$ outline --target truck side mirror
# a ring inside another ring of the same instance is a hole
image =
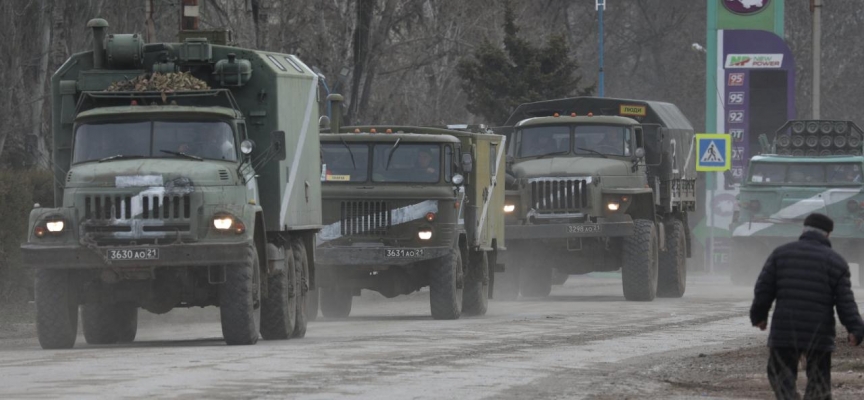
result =
[[[473,168],[473,156],[469,153],[463,153],[461,156],[461,164],[462,170],[467,173],[468,173],[472,172]]]
[[[635,150],[634,155],[637,160],[639,160],[643,159],[645,155],[645,151],[644,148],[640,147]]]
[[[286,140],[286,135],[284,131],[272,131],[271,134],[271,150],[273,153],[273,159],[280,161],[284,161],[287,157],[285,144]]]

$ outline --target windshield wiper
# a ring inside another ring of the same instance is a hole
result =
[[[580,150],[587,151],[601,156],[604,158],[608,158],[608,156],[596,150],[587,148],[578,147],[575,149]]]
[[[145,156],[137,155],[130,155],[116,154],[118,155],[109,156],[98,160],[99,163],[112,160],[119,159],[144,158],[143,157]]]
[[[385,170],[389,170],[389,166],[396,149],[399,145],[401,141],[400,137],[394,144],[390,151],[387,162],[385,168]]]
[[[536,159],[541,159],[550,156],[558,155],[567,154],[571,151],[567,150],[564,150],[566,151],[562,151],[544,154],[537,156]]]
[[[204,159],[200,157],[181,152],[177,152],[168,150],[160,149],[160,152],[180,156],[199,161],[203,161]]]
[[[340,140],[344,147],[348,150],[352,163],[353,168],[354,170],[358,169],[356,167],[355,159],[352,151],[343,138],[340,138]]]

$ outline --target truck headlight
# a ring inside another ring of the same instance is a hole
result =
[[[233,218],[226,216],[219,216],[214,218],[213,223],[214,227],[218,230],[226,230],[230,229],[233,224]]]
[[[63,231],[65,225],[64,221],[60,220],[56,220],[52,221],[49,221],[46,223],[46,227],[48,231],[54,233]]]
[[[611,211],[618,211],[620,207],[620,203],[616,202],[609,202],[607,205],[608,210]]]
[[[418,232],[418,236],[420,240],[430,240],[432,236],[432,231],[430,230],[421,230]]]
[[[506,213],[511,213],[515,211],[515,205],[513,204],[505,204],[503,208],[503,211]]]

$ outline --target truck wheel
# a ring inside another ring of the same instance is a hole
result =
[[[658,277],[658,242],[656,226],[652,221],[644,220],[634,220],[634,231],[632,235],[625,237],[623,249],[622,277],[624,296],[629,301],[651,301],[656,297]]]
[[[44,269],[36,270],[35,284],[36,324],[39,343],[43,349],[65,349],[72,348],[76,341],[78,321],[78,305],[70,281],[70,273],[66,271],[60,271]]]
[[[224,338],[228,345],[248,345],[255,344],[259,337],[258,327],[255,320],[255,308],[259,291],[257,287],[260,283],[256,273],[259,268],[259,258],[255,247],[250,245],[247,250],[247,260],[245,265],[239,265],[225,266],[225,282],[219,286],[219,297],[221,324]]]
[[[133,342],[137,333],[137,307],[126,303],[97,303],[81,305],[81,316],[84,338],[88,344],[101,345]]]
[[[349,316],[352,308],[353,295],[350,290],[346,289],[330,287],[324,287],[319,289],[320,293],[319,301],[322,315],[327,318],[345,318]]]
[[[466,276],[462,297],[463,301],[462,312],[464,315],[475,316],[481,316],[486,314],[488,307],[488,281],[489,269],[488,256],[486,252],[476,252],[473,257],[468,257],[471,261],[471,273]]]
[[[557,269],[553,268],[552,275],[552,284],[555,285],[564,285],[569,278],[569,274],[565,272],[560,271]]]
[[[317,289],[307,291],[306,300],[306,316],[308,321],[314,321],[317,319],[319,312],[319,290]]]
[[[451,248],[449,254],[435,261],[432,267],[429,271],[430,275],[430,298],[431,314],[434,319],[459,319],[462,309],[462,261],[461,252],[456,248]]]
[[[498,272],[494,274],[493,299],[500,301],[514,301],[518,299],[519,293],[519,269],[517,263],[509,263],[505,265],[505,272]]]
[[[687,266],[686,265],[686,241],[684,225],[681,221],[676,219],[671,221],[666,227],[666,251],[660,253],[659,258],[659,268],[657,297],[674,298],[679,298],[684,295],[686,287]]]
[[[290,338],[295,328],[297,293],[299,293],[299,281],[296,277],[294,250],[291,248],[279,247],[277,251],[284,253],[284,264],[281,269],[274,272],[268,279],[268,296],[262,297],[261,308],[261,321],[260,328],[262,337],[266,340],[284,340]],[[268,245],[272,249],[273,245]]]
[[[307,307],[309,268],[306,249],[304,243],[300,240],[292,240],[292,246],[294,257],[295,275],[297,278],[296,305],[295,322],[292,337],[297,338],[301,338],[305,337],[307,326]]]
[[[521,274],[519,284],[521,293],[523,297],[547,297],[551,293],[553,268],[545,266],[537,266],[528,274]]]

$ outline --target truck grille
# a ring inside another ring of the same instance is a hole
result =
[[[191,215],[191,200],[189,195],[164,196],[160,195],[120,196],[116,195],[100,196],[89,195],[84,197],[85,218],[93,220],[126,220],[135,218],[146,219],[189,219]],[[141,216],[132,215],[132,201],[141,201]]]
[[[529,180],[531,195],[531,204],[534,210],[544,213],[557,213],[576,212],[589,206],[589,200],[587,184],[591,182],[591,178],[538,178]]]
[[[385,234],[391,225],[391,217],[390,208],[387,202],[383,201],[343,201],[341,204],[341,233],[343,236],[350,235],[372,235]]]

